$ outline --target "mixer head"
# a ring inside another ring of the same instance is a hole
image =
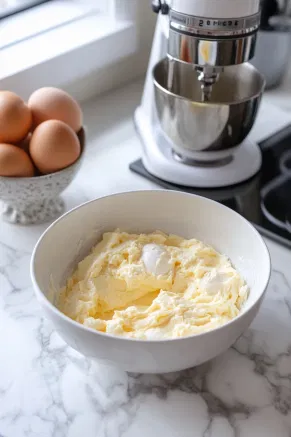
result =
[[[252,59],[255,52],[256,36],[260,21],[260,0],[169,0],[160,2],[163,14],[169,12],[169,24],[168,57],[174,61],[192,64],[196,68],[203,93],[206,101],[210,97],[213,85],[218,81],[219,75],[225,67],[239,65]]]

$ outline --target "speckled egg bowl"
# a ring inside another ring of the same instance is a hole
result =
[[[81,155],[75,163],[68,167],[55,173],[27,178],[0,177],[0,188],[1,214],[4,220],[11,223],[25,225],[38,224],[50,221],[56,218],[62,214],[64,210],[64,201],[59,195],[65,190],[75,177],[80,168],[84,154],[85,144],[85,132],[83,127],[78,134],[81,146]]]

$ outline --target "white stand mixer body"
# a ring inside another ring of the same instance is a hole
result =
[[[172,9],[178,12],[193,16],[207,18],[223,18],[227,19],[232,18],[238,18],[250,16],[257,13],[260,7],[260,0],[172,0],[169,4]]]
[[[143,145],[143,162],[147,170],[156,176],[169,182],[187,186],[207,188],[224,187],[242,182],[254,176],[259,170],[262,162],[260,149],[256,144],[246,141],[246,145],[241,145],[232,151],[232,161],[227,165],[220,167],[213,167],[205,168],[186,165],[173,159],[171,143],[164,137],[157,119],[153,81],[153,68],[159,61],[167,56],[167,49],[169,25],[169,16],[158,13],[157,21],[141,104],[135,114],[135,124]],[[258,13],[260,5],[260,0],[172,0],[168,2],[171,8],[177,12],[197,17],[212,18],[242,18]],[[224,159],[226,155],[225,151],[215,153],[215,159]],[[208,160],[212,161],[213,157],[210,152]]]

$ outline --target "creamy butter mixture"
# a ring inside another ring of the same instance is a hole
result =
[[[104,234],[102,240],[78,266],[72,277],[68,279],[66,287],[61,290],[58,305],[60,310],[74,320],[88,327],[114,335],[142,339],[158,339],[182,337],[207,331],[222,325],[237,316],[248,296],[248,288],[242,277],[232,266],[228,258],[196,239],[186,240],[180,237],[159,232],[138,235],[121,232],[117,231]]]

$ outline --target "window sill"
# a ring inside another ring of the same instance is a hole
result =
[[[136,52],[137,48],[136,27],[132,21],[117,21],[100,13],[94,13],[77,20],[10,46],[0,51],[0,89],[10,89],[26,98],[35,89],[44,86],[64,86],[84,77],[94,71],[101,69],[126,57]]]

